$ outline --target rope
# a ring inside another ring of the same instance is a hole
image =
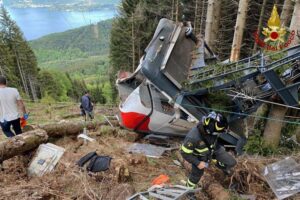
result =
[[[300,108],[293,106],[291,106],[283,104],[278,103],[265,100],[249,96],[243,93],[238,92],[234,91],[231,91],[237,94],[235,95],[230,95],[229,93],[229,96],[234,97],[242,98],[256,101],[260,101],[266,103],[276,105],[283,107],[291,108],[296,110],[300,110]]]
[[[250,117],[259,118],[259,119],[275,121],[285,123],[291,124],[300,125],[300,122],[295,121],[283,120],[274,118],[266,117],[255,115],[243,113],[236,112],[224,110],[222,109],[211,108],[203,106],[197,106],[189,104],[182,104],[182,106],[186,106],[196,108],[204,109],[208,109],[213,111],[226,113],[231,114],[235,114],[241,116]]]

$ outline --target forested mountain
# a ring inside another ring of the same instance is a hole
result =
[[[30,42],[30,44],[35,51],[37,55],[39,63],[56,60],[64,59],[64,57],[69,58],[79,58],[83,57],[108,54],[109,53],[110,39],[109,41],[112,22],[112,20],[105,20],[107,21],[102,21],[94,25],[90,25],[74,29],[60,33],[56,33],[48,35],[36,40]]]

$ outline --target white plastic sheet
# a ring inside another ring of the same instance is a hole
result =
[[[300,192],[300,164],[299,164],[293,159],[289,157],[285,158],[285,159],[269,165],[264,168],[263,174],[271,188],[279,200],[281,200],[291,196],[299,192]]]

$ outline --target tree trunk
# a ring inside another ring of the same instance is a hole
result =
[[[247,117],[246,120],[246,126],[245,135],[247,139],[248,137],[251,133],[255,133],[255,128],[260,124],[265,124],[264,120],[262,118],[267,116],[269,109],[267,104],[265,103],[264,103],[260,106],[259,106],[254,115],[259,117]]]
[[[287,109],[286,107],[278,106],[274,105],[271,109],[268,117],[276,120],[268,120],[265,127],[264,134],[264,138],[265,144],[274,148],[278,147],[280,140],[281,134],[281,130],[284,124],[284,123],[280,121],[283,120],[287,111]]]
[[[33,82],[35,82],[31,76],[29,78],[29,83],[32,95],[32,98],[35,103],[37,100],[38,100],[36,90],[35,83]]]
[[[205,41],[208,45],[209,46],[211,47],[213,42],[212,42],[211,38],[213,23],[214,19],[213,15],[214,17],[214,8],[215,0],[208,0],[207,9],[206,17],[205,28],[205,38],[204,36]]]
[[[196,33],[197,28],[196,30],[198,17],[197,15],[198,9],[198,0],[195,1],[195,5],[194,20],[194,24],[193,28],[194,26],[194,31],[195,35],[197,35],[197,31]]]
[[[240,51],[241,49],[243,36],[245,25],[247,15],[249,0],[241,0],[239,3],[238,13],[236,22],[234,35],[231,52],[230,61],[233,62],[239,60],[240,56]]]
[[[25,93],[28,97],[30,96],[29,93],[25,77],[24,76],[24,75],[20,61],[18,57],[17,51],[16,51],[15,47],[13,47],[14,49],[15,56],[17,64],[21,79],[22,83]]]
[[[215,45],[217,41],[217,36],[219,32],[220,18],[221,4],[221,0],[215,0],[214,8],[213,13],[213,22],[211,32],[210,41],[211,43],[209,45],[212,49],[215,53],[216,51],[216,45]]]
[[[171,20],[174,21],[174,10],[175,4],[175,0],[172,0],[172,4],[171,15]]]
[[[284,27],[288,27],[292,16],[293,8],[293,4],[292,0],[285,0],[284,3],[282,11],[280,16],[281,24]]]
[[[296,139],[299,144],[300,142],[300,126],[298,126],[296,130]]]
[[[296,0],[295,3],[293,14],[291,22],[290,29],[295,31],[296,32],[295,37],[295,38],[292,42],[291,46],[295,46],[295,45],[299,44],[300,38],[299,40],[300,34],[300,0]]]
[[[44,130],[40,129],[35,129],[37,130],[30,131],[5,140],[1,142],[0,143],[0,153],[1,151],[0,158],[0,162],[1,162],[8,159],[25,152],[33,149],[37,147],[48,140],[48,136],[46,132]]]
[[[132,35],[132,74],[135,70],[135,50],[136,52],[135,47],[135,35],[134,31],[135,31],[134,21],[134,17],[133,15],[135,14],[132,14],[132,31],[131,29]]]
[[[43,125],[39,126],[40,129],[44,129],[47,133],[49,137],[58,137],[66,135],[76,135],[82,132],[84,132],[83,131],[85,127],[89,130],[98,128],[99,126],[109,124],[106,122],[66,122],[62,123],[56,123]]]
[[[175,17],[176,21],[175,19],[176,23],[178,23],[179,15],[179,0],[176,0],[176,12]]]
[[[259,21],[257,29],[258,34],[260,34],[261,33],[263,20],[265,13],[265,11],[267,0],[263,0],[263,2],[260,14]],[[253,54],[256,53],[258,45],[256,41],[254,44],[253,50]]]
[[[200,27],[199,33],[203,35],[205,35],[205,22],[206,18],[205,20],[206,12],[206,1],[208,0],[204,0],[202,1],[201,16],[200,21],[200,25],[199,29]]]

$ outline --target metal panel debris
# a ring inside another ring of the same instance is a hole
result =
[[[148,157],[157,158],[161,157],[166,150],[169,150],[169,148],[166,148],[154,145],[148,144],[143,144],[135,143],[130,146],[129,145],[128,152],[130,153],[143,154],[147,156]]]
[[[32,176],[35,175],[37,176],[41,176],[48,172],[52,171],[62,156],[65,150],[64,148],[55,145],[50,143],[46,143],[48,144],[41,144],[38,149],[28,169],[28,174]]]
[[[269,165],[264,168],[263,174],[271,188],[279,200],[281,200],[291,196],[299,192],[300,192],[300,164],[299,164],[293,159],[289,157],[285,158],[285,159]]]

